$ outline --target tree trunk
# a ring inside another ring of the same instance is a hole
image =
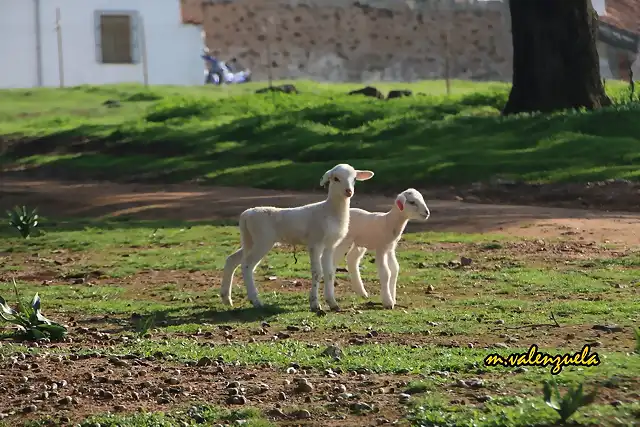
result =
[[[513,50],[513,70],[512,87],[508,101],[503,111],[504,115],[526,112],[548,112],[565,109],[580,108],[595,109],[612,104],[605,92],[600,76],[598,53],[596,47],[596,37],[598,26],[597,15],[591,4],[591,0],[509,0],[511,18]]]

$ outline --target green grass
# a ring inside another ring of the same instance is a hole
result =
[[[295,340],[278,342],[254,343],[207,347],[190,340],[177,339],[161,343],[142,342],[115,349],[117,353],[129,352],[151,355],[158,351],[173,355],[176,359],[196,361],[205,356],[214,359],[221,357],[226,361],[237,361],[250,365],[269,363],[284,369],[294,362],[302,366],[311,366],[319,369],[336,368],[352,371],[365,368],[377,373],[394,373],[405,372],[427,375],[433,371],[447,372],[467,376],[491,373],[496,374],[510,373],[513,369],[498,367],[485,367],[482,362],[487,353],[486,349],[454,348],[445,348],[434,346],[414,348],[408,345],[384,344],[371,344],[349,345],[342,348],[344,354],[338,362],[321,354],[325,347],[308,346],[306,342]],[[607,352],[605,361],[599,368],[586,368],[564,367],[561,381],[566,383],[586,378],[603,380],[617,373],[626,372],[640,372],[640,360],[636,357],[630,357],[622,352]],[[507,384],[511,383],[528,391],[538,387],[540,379],[548,377],[551,367],[533,367],[532,371],[513,380],[497,380],[496,383]],[[525,353],[529,349],[513,347],[508,352]],[[540,350],[552,353],[565,353],[560,349],[547,348]],[[626,375],[632,385],[634,381],[632,376]]]
[[[447,425],[463,427],[514,427],[555,425],[559,418],[553,409],[545,405],[542,399],[500,398],[487,404],[483,411],[479,411],[472,407],[456,407],[451,405],[439,395],[435,394],[421,399],[414,403],[415,408],[409,416],[415,425]],[[598,425],[605,417],[619,420],[618,426],[634,426],[633,421],[624,422],[640,414],[640,406],[637,402],[614,407],[606,405],[597,405],[589,406],[578,411],[570,420],[585,425]]]
[[[398,289],[399,302],[412,310],[348,312],[338,317],[328,316],[319,318],[308,312],[307,294],[302,292],[279,292],[277,284],[286,285],[296,279],[310,279],[310,267],[307,253],[299,253],[295,264],[290,247],[273,249],[255,271],[259,281],[275,276],[274,285],[260,291],[264,303],[280,308],[275,312],[259,313],[262,319],[289,324],[310,324],[323,329],[346,323],[351,331],[363,332],[373,325],[379,332],[398,333],[449,333],[456,334],[483,333],[492,322],[501,319],[508,323],[541,323],[552,310],[563,324],[583,324],[594,322],[606,315],[612,321],[623,322],[640,310],[640,302],[629,298],[637,289],[636,255],[612,259],[595,258],[589,265],[569,264],[560,268],[550,265],[542,269],[518,261],[496,269],[494,262],[482,259],[495,241],[509,242],[504,236],[474,234],[458,235],[451,233],[418,233],[409,235],[400,243],[398,256],[401,266]],[[152,222],[115,222],[78,224],[77,229],[66,229],[74,223],[57,223],[57,229],[44,222],[44,235],[28,240],[7,236],[0,248],[13,255],[0,268],[19,275],[25,267],[52,270],[60,276],[82,275],[97,271],[104,275],[105,286],[71,286],[53,283],[44,288],[18,280],[28,293],[40,292],[47,306],[57,311],[89,314],[110,313],[123,316],[133,311],[144,314],[159,313],[173,331],[191,333],[201,328],[197,321],[205,309],[210,323],[230,323],[242,326],[251,313],[243,286],[234,287],[234,299],[239,305],[237,311],[229,311],[219,302],[217,281],[212,278],[209,286],[197,287],[172,281],[132,299],[126,282],[130,276],[143,271],[221,272],[226,256],[238,247],[239,235],[236,226],[180,225]],[[431,250],[429,246],[448,243],[462,244],[465,255],[477,259],[473,268],[455,270],[442,265],[460,258],[461,253],[450,250]],[[362,276],[375,301],[380,302],[373,253],[368,253],[362,263]],[[346,274],[337,273],[342,283],[338,292],[345,307],[357,307],[363,302],[350,291]],[[434,297],[425,297],[424,289],[430,284],[445,295],[457,295],[454,299],[441,301]],[[12,289],[8,285],[0,285],[0,291],[6,294]],[[435,326],[425,326],[425,319],[439,324]],[[20,263],[19,259],[28,260],[28,264]],[[422,305],[425,298],[430,306]]]
[[[252,427],[268,427],[274,425],[263,418],[257,411],[250,409],[231,411],[206,405],[197,405],[184,410],[177,410],[170,413],[144,413],[124,415],[117,415],[111,414],[91,416],[79,425],[83,427],[94,427],[98,426],[109,427],[172,427],[178,425],[192,426],[197,425],[212,425],[224,423],[236,423],[241,422],[243,426]],[[36,422],[28,423],[28,427],[48,425],[47,418]],[[52,422],[56,421],[56,417],[51,417]]]
[[[287,189],[310,189],[325,170],[342,161],[377,172],[375,179],[361,185],[362,192],[428,184],[461,184],[499,177],[536,182],[587,181],[613,178],[638,179],[640,175],[640,125],[637,120],[638,104],[625,103],[627,87],[612,82],[606,86],[617,105],[597,112],[563,112],[551,115],[523,115],[505,118],[498,115],[508,96],[509,85],[454,81],[452,96],[445,96],[443,81],[380,85],[384,91],[405,86],[428,95],[386,101],[344,95],[356,85],[325,85],[308,82],[295,82],[303,93],[299,95],[270,94],[258,95],[251,93],[259,84],[229,88],[193,87],[86,86],[64,89],[3,90],[0,105],[0,134],[6,141],[22,141],[10,147],[2,160],[3,165],[36,168],[61,174],[72,170],[74,177],[176,181],[197,180],[205,183]],[[121,108],[109,108],[101,104],[108,99],[121,100]]]

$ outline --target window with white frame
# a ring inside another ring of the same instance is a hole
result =
[[[133,11],[96,11],[95,16],[96,38],[96,58],[99,63],[108,64],[133,64],[138,62],[139,55],[138,42],[138,25],[139,17],[137,12]]]

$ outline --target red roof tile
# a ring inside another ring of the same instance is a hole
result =
[[[598,19],[604,22],[624,30],[640,34],[640,0],[606,0],[606,14]]]

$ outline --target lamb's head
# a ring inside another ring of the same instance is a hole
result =
[[[430,212],[421,193],[413,188],[409,188],[398,195],[395,202],[397,207],[408,219],[422,220],[426,220],[430,217]]]
[[[319,185],[324,186],[329,185],[329,196],[349,198],[353,196],[354,192],[355,181],[362,181],[370,179],[375,174],[371,171],[365,170],[356,170],[351,165],[345,164],[339,164],[327,171],[326,171],[321,180]]]

